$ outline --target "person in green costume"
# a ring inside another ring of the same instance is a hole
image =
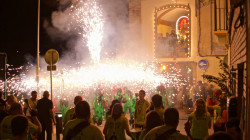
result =
[[[123,111],[126,116],[128,110],[130,115],[130,121],[129,119],[130,125],[133,121],[134,115],[134,108],[132,108],[133,106],[133,99],[132,92],[126,88],[124,88],[123,92],[123,96],[122,101],[124,104]]]
[[[131,94],[132,104],[130,115],[130,121],[129,119],[130,126],[131,124],[133,129],[134,127],[134,119],[135,107],[136,103],[139,99],[138,98],[139,94],[137,93],[135,93],[135,97],[133,99]]]
[[[122,104],[123,102],[124,104],[124,106],[123,111],[126,116],[128,109],[130,114],[131,114],[131,109],[133,104],[132,101],[132,97],[131,99],[132,92],[126,88],[125,88],[123,92]]]
[[[118,88],[117,93],[114,97],[114,99],[116,99],[120,101],[121,103],[122,101],[123,96],[122,93],[122,89],[119,89]]]
[[[106,114],[108,111],[111,104],[111,100],[110,96],[107,91],[106,89],[105,92],[103,94],[103,99],[102,97],[103,103],[103,114],[105,121],[107,119]]]
[[[167,90],[166,94],[167,98],[167,103],[165,104],[169,106],[167,107],[172,107],[174,102],[175,102],[176,98],[176,96],[174,96],[176,92],[176,91],[175,87],[168,87]]]
[[[96,125],[100,125],[102,124],[103,108],[103,95],[102,95],[100,90],[97,90],[95,100],[94,98],[93,108],[94,112],[93,119],[94,123],[98,124]]]

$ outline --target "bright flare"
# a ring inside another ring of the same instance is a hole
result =
[[[84,0],[86,1],[80,0],[78,4],[74,7],[75,6],[70,7],[75,11],[76,11],[75,15],[73,16],[78,23],[81,27],[83,31],[83,32],[79,34],[82,34],[83,40],[83,41],[87,41],[87,46],[90,52],[91,57],[93,61],[94,64],[99,63],[100,59],[100,55],[102,47],[103,31],[103,27],[104,23],[102,13],[102,11],[96,0]]]

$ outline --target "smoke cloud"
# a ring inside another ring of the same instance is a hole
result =
[[[104,0],[106,1],[97,0],[101,10],[104,23],[103,31],[103,35],[101,55],[101,60],[112,59],[120,59],[145,60],[145,58],[140,59],[142,56],[134,52],[141,52],[141,48],[139,42],[138,33],[134,33],[129,30],[129,11],[128,4],[127,0]],[[66,50],[62,52],[60,60],[65,63],[69,60],[73,60],[76,62],[80,62],[89,63],[91,59],[90,57],[89,50],[87,47],[87,43],[86,38],[81,37],[86,33],[83,28],[85,28],[83,22],[78,19],[77,14],[78,11],[73,9],[72,7],[77,7],[88,0],[78,0],[80,1],[72,0],[59,0],[59,10],[53,12],[51,18],[52,26],[44,21],[43,25],[52,40],[60,40],[65,41],[66,46],[67,46]],[[134,27],[135,30],[139,28]]]

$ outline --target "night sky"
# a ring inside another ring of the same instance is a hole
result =
[[[37,0],[1,0],[0,9],[0,52],[7,52],[7,57],[8,63],[18,66],[24,64],[25,62],[24,56],[29,55],[36,56],[37,36]],[[49,19],[52,11],[56,10],[58,5],[55,0],[41,0],[41,23],[45,18]],[[49,47],[53,45],[56,48],[58,48],[55,42],[51,41],[43,28],[41,28],[40,41],[41,48],[40,51],[42,55]],[[48,44],[53,44],[49,46]]]
[[[7,56],[8,64],[12,64],[17,67],[26,64],[25,56],[31,56],[36,57],[37,37],[37,0],[1,0],[0,9],[0,52],[6,52]],[[46,19],[51,25],[51,12],[58,10],[59,4],[56,0],[41,0],[41,15],[40,42],[40,55],[44,55],[47,50],[52,48],[57,49],[60,55],[63,50],[65,51],[66,49],[67,40],[51,40],[45,29],[41,26]],[[113,0],[108,0],[104,3],[115,3],[119,1]],[[114,13],[120,14],[125,12],[123,11],[119,12]],[[114,7],[114,9],[120,9],[115,7]],[[128,11],[126,11],[128,15]]]

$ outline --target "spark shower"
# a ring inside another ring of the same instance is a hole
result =
[[[143,63],[132,60],[126,60],[118,58],[111,60],[100,60],[100,55],[103,43],[102,43],[104,31],[103,30],[104,22],[102,8],[96,0],[79,0],[74,3],[66,10],[70,14],[58,13],[53,16],[65,16],[70,18],[63,21],[66,26],[62,26],[65,32],[72,31],[77,32],[81,41],[85,43],[89,50],[92,62],[91,65],[85,65],[81,62],[71,62],[77,64],[77,67],[73,67],[68,64],[64,64],[64,58],[60,58],[57,70],[53,72],[53,84],[54,98],[71,100],[76,95],[80,92],[88,95],[92,94],[91,89],[101,88],[126,87],[132,91],[136,92],[141,89],[148,90],[153,90],[162,83],[166,86],[174,85],[179,86],[184,82],[180,80],[180,71],[176,71],[176,74],[171,74],[165,73],[164,75],[159,72],[159,67],[152,63]],[[36,90],[35,73],[35,67],[32,63],[19,68],[15,68],[8,66],[8,70],[23,71],[18,75],[8,75],[7,84],[7,92],[20,94],[20,93],[24,92],[29,94],[31,90]],[[39,83],[40,93],[50,88],[49,73],[46,69],[46,65],[42,65],[40,69],[40,81]],[[177,70],[173,65],[170,69]],[[1,82],[0,88],[3,88],[3,82]]]

